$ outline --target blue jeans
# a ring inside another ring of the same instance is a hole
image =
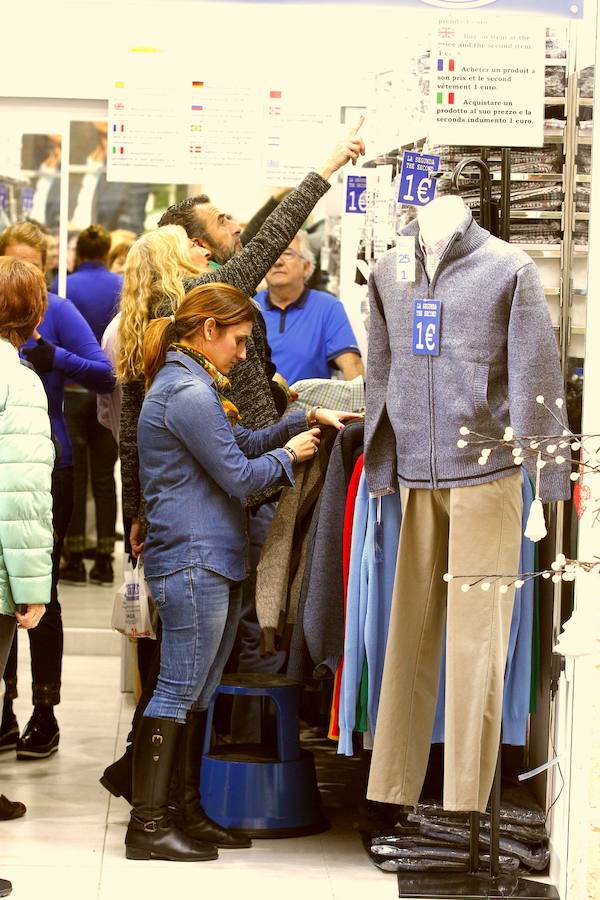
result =
[[[207,708],[220,681],[235,640],[241,605],[241,585],[209,570],[196,566],[191,566],[168,575],[147,578],[148,587],[158,610],[162,625],[160,671],[155,691],[143,715],[172,719],[184,724],[190,708],[202,710]]]

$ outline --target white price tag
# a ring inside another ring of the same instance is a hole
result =
[[[411,235],[406,236],[396,236],[396,277],[399,282],[404,282],[411,283],[415,281],[415,237]]]

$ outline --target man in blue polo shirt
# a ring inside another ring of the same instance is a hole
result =
[[[266,278],[268,289],[257,294],[256,298],[266,322],[268,340],[277,370],[290,385],[301,379],[314,378],[330,378],[333,369],[339,369],[343,380],[350,380],[365,372],[355,336],[342,302],[331,294],[306,288],[305,284],[314,269],[315,260],[306,233],[300,232],[268,272]]]

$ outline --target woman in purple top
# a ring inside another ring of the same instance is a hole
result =
[[[0,734],[0,750],[16,749],[18,759],[47,758],[58,749],[60,731],[52,708],[60,702],[61,669],[63,646],[63,632],[61,610],[57,594],[58,568],[65,534],[71,515],[73,496],[73,474],[72,451],[63,414],[64,387],[66,382],[75,382],[89,390],[104,392],[114,389],[114,378],[110,364],[101,350],[89,326],[70,302],[49,293],[47,312],[33,338],[23,345],[22,354],[40,377],[48,398],[48,409],[57,450],[57,456],[52,481],[54,543],[51,600],[41,623],[35,630],[29,631],[34,711],[21,737],[12,704],[16,691],[16,641],[13,646],[4,675],[6,686]],[[0,235],[0,255],[15,257],[32,263],[44,271],[46,256],[46,240],[40,229],[31,223],[15,223]]]
[[[114,469],[118,454],[117,443],[111,432],[98,421],[96,391],[79,384],[68,384],[65,394],[64,412],[69,434],[73,447],[74,496],[72,515],[65,542],[69,562],[60,571],[60,580],[80,585],[87,583],[87,575],[83,560],[86,547],[86,509],[89,477],[94,498],[97,539],[95,562],[89,574],[90,581],[101,585],[113,585],[112,555],[114,551],[117,505]],[[76,248],[76,269],[67,279],[66,295],[88,323],[99,344],[106,328],[118,309],[123,281],[122,276],[109,271],[106,266],[111,240],[109,232],[100,225],[91,225],[78,236]]]

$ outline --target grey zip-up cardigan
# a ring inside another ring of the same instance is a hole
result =
[[[370,312],[365,429],[365,470],[369,489],[374,495],[398,490],[398,483],[406,487],[427,489],[452,488],[479,484],[508,476],[516,471],[510,446],[494,449],[485,467],[479,464],[480,446],[457,447],[461,427],[500,439],[509,424],[518,435],[561,434],[562,428],[535,399],[541,394],[560,417],[567,414],[554,406],[556,398],[565,398],[556,340],[536,266],[526,254],[480,227],[466,208],[464,219],[444,252],[431,284],[426,273],[415,220],[402,233],[415,236],[417,262],[415,283],[397,282],[395,251],[388,252],[376,265],[369,281]],[[412,353],[413,308],[415,299],[434,298],[442,301],[440,355],[420,356]],[[546,501],[570,498],[569,466],[548,462],[541,474],[541,498]],[[526,458],[528,470],[535,479],[535,458]]]

